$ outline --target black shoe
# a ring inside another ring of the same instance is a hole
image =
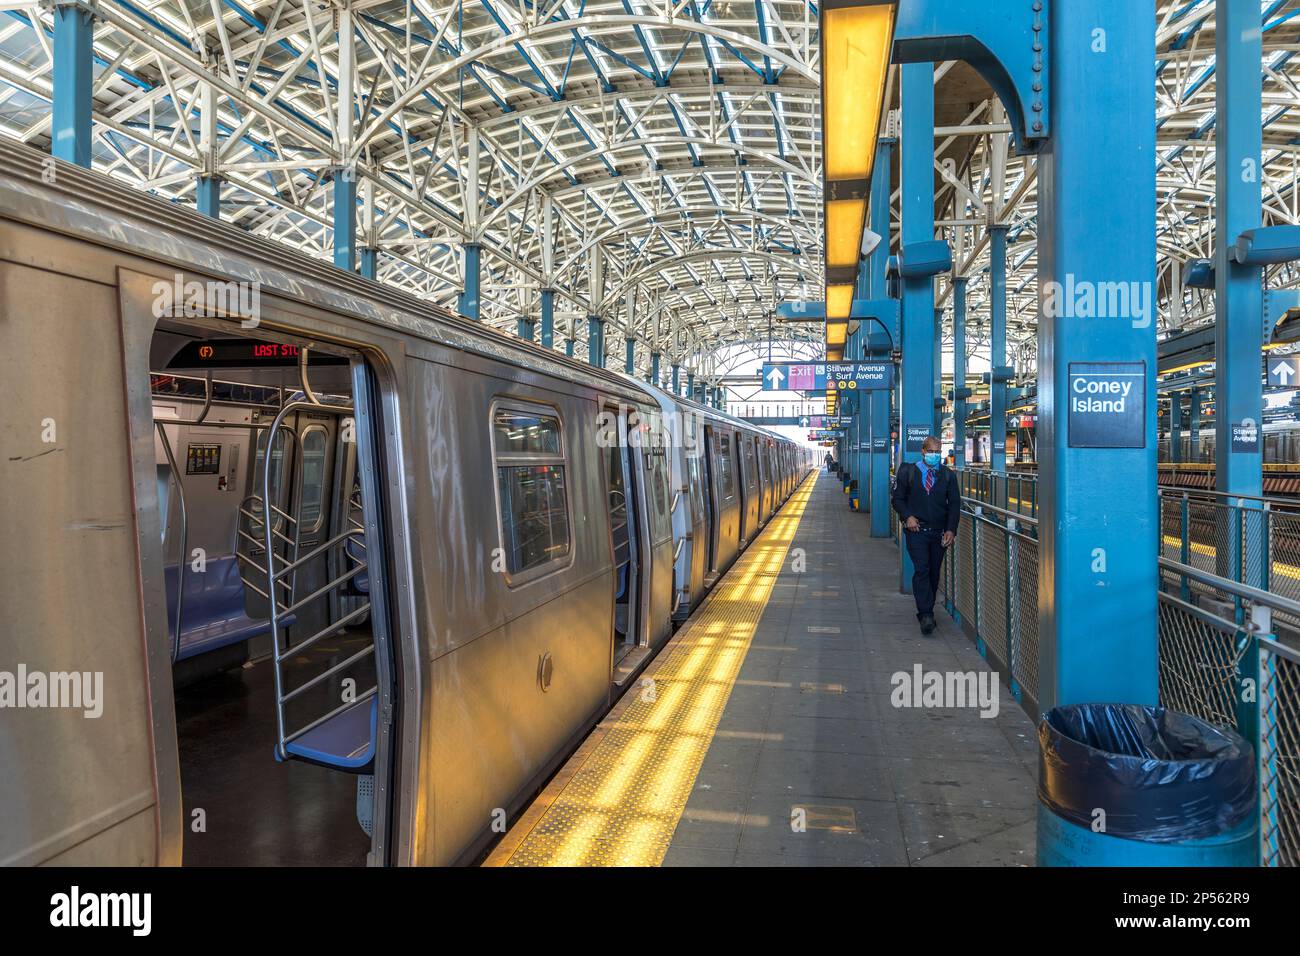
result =
[[[927,614],[922,616],[921,621],[921,630],[924,635],[930,635],[936,629],[937,625],[933,614]]]

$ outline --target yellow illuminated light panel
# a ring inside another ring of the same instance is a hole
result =
[[[868,179],[873,163],[893,28],[894,6],[888,2],[864,6],[824,9],[821,14],[823,101],[823,139],[825,146],[824,176],[827,181]]]
[[[850,200],[829,201],[825,205],[825,260],[829,267],[857,266],[860,255],[867,205],[866,200]]]
[[[846,341],[847,331],[847,323],[843,322],[828,322],[826,326],[826,341],[828,349],[839,347],[843,347]]]
[[[667,656],[652,673],[654,694],[644,693],[644,680],[629,690],[617,713],[606,720],[604,734],[512,850],[505,844],[487,860],[488,865],[525,866],[659,866],[670,844],[754,634],[784,563],[816,478],[809,477],[718,584],[710,597],[664,652]]]
[[[851,313],[854,288],[852,284],[836,284],[825,286],[825,313],[828,323],[837,320],[845,323]]]

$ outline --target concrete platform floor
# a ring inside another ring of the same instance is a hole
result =
[[[928,638],[919,632],[911,596],[898,593],[899,555],[891,539],[870,539],[868,515],[850,512],[839,483],[821,472],[791,545],[663,861],[663,865],[854,865],[1033,865],[1036,757],[1035,729],[1003,683],[997,681],[997,716],[982,717],[979,707],[894,707],[895,673],[988,671],[988,665],[945,613],[938,613],[939,629]],[[799,548],[805,555],[804,571],[794,570]]]

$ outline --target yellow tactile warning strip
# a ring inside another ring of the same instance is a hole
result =
[[[806,506],[816,477],[811,477],[800,486],[755,542],[750,545],[700,608],[666,646],[651,669],[626,694],[486,861],[488,866],[658,866],[667,851]]]

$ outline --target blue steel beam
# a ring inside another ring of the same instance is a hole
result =
[[[360,249],[360,274],[367,279],[376,280],[378,267],[378,256],[379,250],[375,247],[371,246],[367,246]]]
[[[517,334],[519,338],[532,342],[534,339],[534,331],[535,327],[534,322],[531,318],[525,317],[519,317],[517,321]]]
[[[896,22],[892,60],[897,63],[928,62],[961,59],[973,66],[992,87],[1006,107],[1015,143],[1021,151],[1033,151],[1050,134],[1050,102],[1069,103],[1066,99],[1048,96],[1049,74],[1047,0],[987,0],[981,3],[958,3],[935,0],[900,0]]]
[[[1153,301],[1155,285],[1155,110],[1150,88],[1155,32],[1155,6],[1123,0],[1053,0],[1051,11],[1051,91],[1055,109],[1050,139],[1039,156],[1039,536],[1039,709],[1088,701],[1155,704],[1157,700],[1157,538],[1156,472],[1155,325],[1150,309],[1134,308],[1132,297]],[[1111,406],[1111,419],[1092,414],[1093,436],[1072,435],[1071,414],[1080,428],[1085,412],[1072,404],[1070,369],[1074,363],[1129,363],[1135,390],[1128,398],[1143,400],[1138,443],[1121,433],[1133,406]],[[1131,292],[1129,308],[1108,316],[1078,315],[1061,289],[1119,289],[1118,283]],[[1099,129],[1106,130],[1104,157],[1097,152]],[[1096,447],[1099,439],[1126,447]]]
[[[92,151],[93,17],[84,7],[68,4],[56,6],[54,10],[53,85],[51,127],[52,153],[56,158],[88,168],[92,165]]]
[[[934,68],[930,62],[906,63],[901,69],[902,142],[901,149],[901,193],[900,208],[903,246],[934,241]],[[921,458],[921,440],[933,431],[935,366],[934,361],[935,318],[934,282],[931,275],[903,278],[902,315],[902,380],[900,418],[900,462],[917,462]],[[910,594],[913,569],[906,547],[900,549],[900,588]]]

